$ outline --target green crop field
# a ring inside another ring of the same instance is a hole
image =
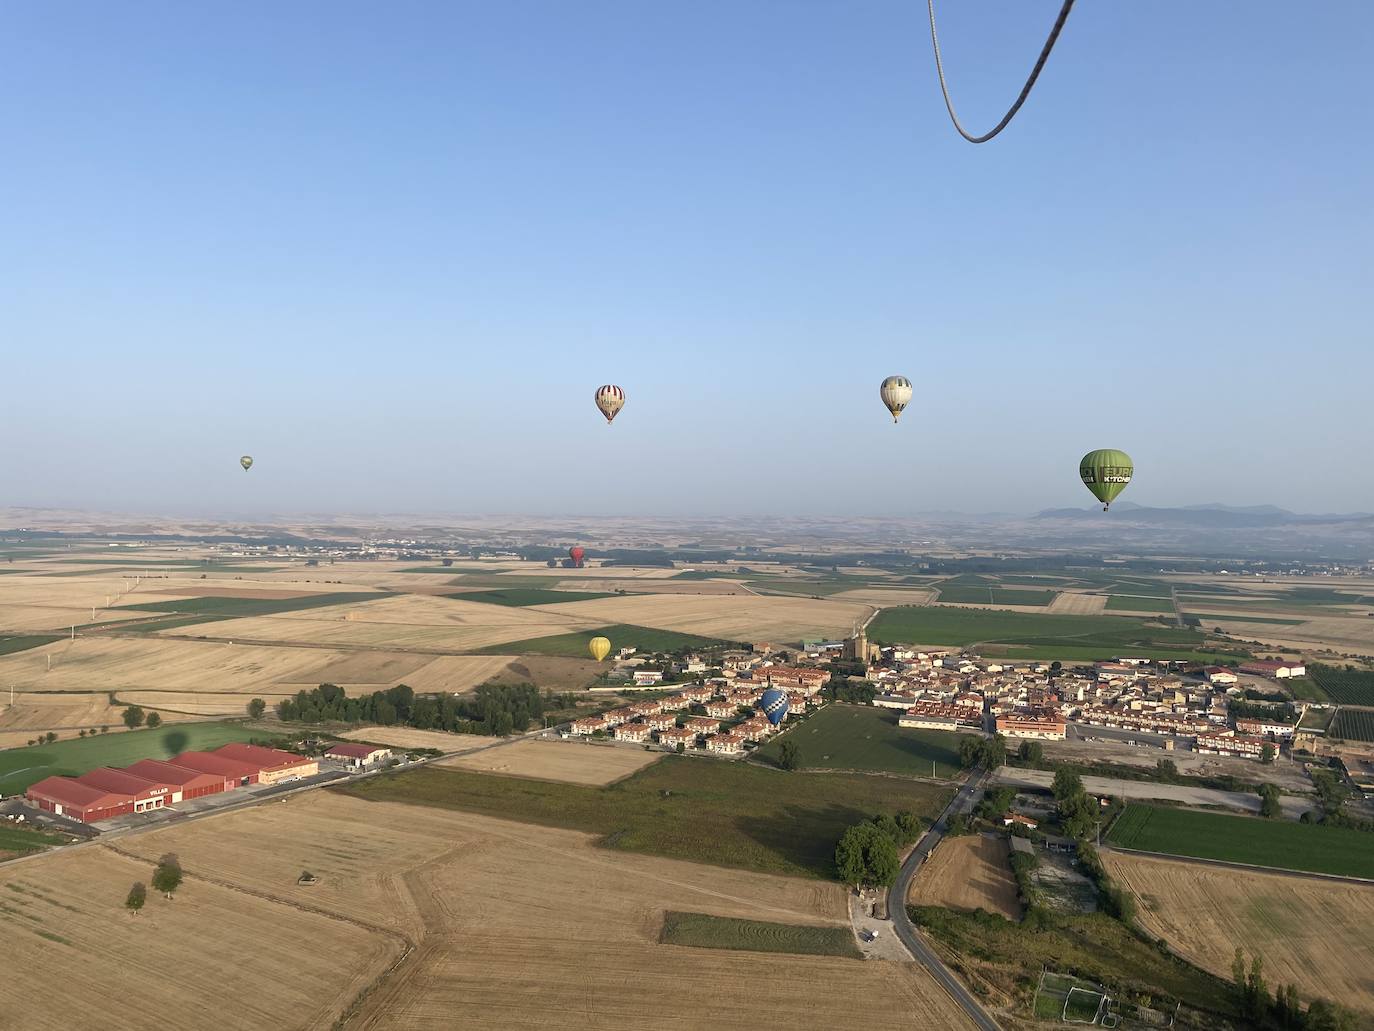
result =
[[[730,642],[671,631],[625,624],[617,624],[578,632],[542,637],[492,646],[478,650],[476,654],[541,655],[584,658],[588,656],[588,644],[593,637],[604,636],[611,641],[613,649],[629,646],[635,647],[641,652],[672,652],[688,649],[702,649],[721,646]]]
[[[994,586],[950,586],[942,583],[939,587],[939,602],[949,604],[964,604],[1038,606],[1046,606],[1054,600],[1056,592],[1049,590],[1021,589],[1006,588]]]
[[[663,944],[694,947],[807,955],[834,956],[857,959],[864,958],[849,927],[831,926],[793,925],[714,916],[707,914],[667,911],[659,941]]]
[[[1374,878],[1374,839],[1367,833],[1351,829],[1147,805],[1131,803],[1110,829],[1108,841],[1123,848],[1318,873]]]
[[[1151,580],[1140,580],[1121,578],[1110,584],[1107,589],[1109,594],[1118,594],[1168,599],[1172,596],[1173,586],[1167,583]]]
[[[958,748],[964,735],[936,730],[903,729],[897,725],[898,714],[894,709],[831,703],[755,752],[760,759],[776,763],[783,741],[791,740],[799,747],[801,768],[821,768],[931,776],[933,763],[936,776],[951,777],[960,771]]]
[[[1330,725],[1329,732],[1331,736],[1344,740],[1374,742],[1374,710],[1341,708]]]
[[[100,766],[121,767],[145,758],[165,759],[182,751],[213,749],[225,743],[270,737],[260,731],[249,731],[241,725],[219,722],[170,724],[156,729],[102,734],[91,737],[60,740],[56,743],[0,750],[0,795],[18,794],[35,782],[54,775],[78,775]]]
[[[8,825],[0,825],[0,855],[11,854],[22,854],[44,850],[55,845],[63,844],[67,839],[59,835],[26,828],[21,828]]]
[[[1344,704],[1374,706],[1374,671],[1348,670],[1320,664],[1314,664],[1308,667],[1308,674],[1320,691],[1333,701]]]
[[[807,597],[825,597],[864,586],[868,582],[861,578],[828,578],[823,580],[778,577],[774,578],[753,578],[747,581],[748,586],[760,593]]]
[[[1089,661],[1137,652],[1150,657],[1210,662],[1243,657],[1245,653],[1207,647],[1203,633],[1127,616],[1083,616],[951,608],[905,606],[882,610],[867,629],[870,639],[883,643],[960,646],[979,644],[984,652],[1016,658]]]
[[[0,637],[0,655],[10,654],[42,646],[61,639],[61,635],[43,635],[22,635],[6,637]]]
[[[533,588],[518,588],[498,589],[444,595],[454,600],[492,604],[513,607],[522,607],[599,599],[615,596],[609,593],[578,592]]]
[[[835,843],[848,826],[877,814],[907,809],[929,819],[941,810],[952,793],[946,788],[924,783],[856,774],[784,773],[753,764],[669,755],[625,780],[603,788],[521,779],[494,774],[430,767],[356,781],[336,789],[360,798],[437,806],[597,834],[603,847],[786,875],[832,878]]]
[[[1231,622],[1243,622],[1261,624],[1284,625],[1301,625],[1305,620],[1246,615],[1185,612],[1185,614],[1205,621],[1222,623]]]
[[[163,601],[121,606],[119,611],[163,613],[181,616],[213,616],[223,618],[255,617],[316,608],[357,603],[392,596],[382,592],[341,592],[290,598],[250,598],[230,596],[216,596],[170,599]]]
[[[1119,594],[1111,594],[1108,599],[1106,606],[1106,611],[1126,611],[1166,613],[1171,615],[1175,612],[1172,600]]]

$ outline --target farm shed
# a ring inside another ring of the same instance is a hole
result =
[[[213,752],[195,751],[182,752],[175,759],[174,765],[190,770],[219,776],[224,779],[224,790],[259,782],[259,769],[256,765],[239,761]]]
[[[78,782],[97,789],[133,796],[133,812],[143,812],[162,808],[174,802],[175,785],[146,778],[108,767],[102,767],[90,771],[76,778]]]
[[[317,760],[273,748],[235,742],[224,745],[215,750],[213,754],[239,762],[255,766],[258,771],[258,782],[268,785],[315,775],[320,770]]]
[[[391,752],[388,748],[359,743],[347,742],[333,745],[324,753],[327,758],[344,760],[352,767],[366,767],[385,760],[391,756]]]
[[[93,822],[132,812],[134,800],[131,794],[108,791],[82,783],[71,777],[53,776],[36,783],[27,789],[26,797],[41,809],[82,822]]]
[[[200,771],[177,765],[175,762],[150,759],[143,759],[125,768],[128,773],[149,779],[161,781],[175,787],[172,803],[221,792],[236,785],[223,775]]]

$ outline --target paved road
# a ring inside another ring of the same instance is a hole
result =
[[[888,892],[888,912],[898,936],[912,954],[947,992],[981,1031],[1000,1031],[1000,1027],[929,946],[910,919],[905,904],[910,883],[916,872],[944,835],[947,817],[952,813],[969,813],[979,799],[987,774],[978,772],[970,774],[946,809],[916,845],[902,866],[895,883]]]

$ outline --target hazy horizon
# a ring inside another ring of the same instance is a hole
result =
[[[1093,504],[1075,472],[1084,451],[1117,446],[1133,455],[1138,475],[1123,499],[1145,506],[1270,505],[1305,513],[1374,512],[1374,486],[1360,459],[1374,348],[1367,322],[1374,166],[1365,93],[1374,8],[1350,2],[1316,6],[1294,21],[1277,2],[1190,10],[1185,27],[1148,6],[1079,5],[1026,108],[996,142],[974,148],[953,135],[935,81],[922,7],[878,1],[859,7],[708,3],[675,8],[598,0],[586,4],[233,7],[15,8],[0,46],[0,115],[10,157],[0,168],[0,333],[8,359],[0,506],[239,517],[308,512],[675,516],[907,517],[938,511],[1019,514]],[[972,127],[993,123],[1017,91],[1055,12],[1052,3],[944,6],[941,36],[956,105]],[[876,397],[882,377],[909,375],[917,397],[895,428]],[[629,404],[609,429],[591,404],[602,382],[624,386]]]

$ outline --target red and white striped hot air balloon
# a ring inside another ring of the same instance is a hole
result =
[[[598,408],[610,424],[623,407],[626,400],[625,392],[620,386],[608,384],[597,389],[595,396],[595,402]]]

